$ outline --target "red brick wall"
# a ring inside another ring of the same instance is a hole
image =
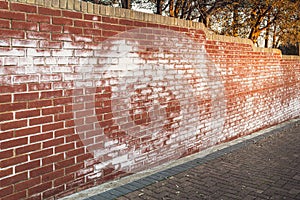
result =
[[[58,198],[92,186],[200,151],[206,148],[282,122],[300,116],[300,57],[283,57],[279,51],[254,48],[250,41],[213,35],[201,28],[201,24],[124,10],[105,7],[77,1],[38,1],[34,4],[27,4],[1,0],[0,5],[0,165],[0,199],[37,199]]]

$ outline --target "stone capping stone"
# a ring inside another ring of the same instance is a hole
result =
[[[300,55],[298,56],[287,56],[283,55],[279,49],[263,48],[255,47],[253,43],[250,39],[220,35],[214,33],[206,28],[203,23],[196,22],[175,18],[168,17],[155,14],[144,13],[136,11],[115,7],[106,6],[98,4],[94,4],[90,2],[86,2],[79,0],[5,0],[11,2],[15,2],[31,4],[52,8],[67,10],[77,11],[89,14],[91,14],[121,18],[136,20],[153,23],[156,23],[164,25],[178,26],[184,28],[200,29],[204,31],[208,40],[237,43],[252,45],[254,52],[261,52],[276,53],[280,54],[282,58],[287,59],[300,59]]]

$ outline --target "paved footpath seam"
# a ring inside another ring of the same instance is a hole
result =
[[[164,170],[114,188],[87,198],[84,200],[133,199],[296,199],[300,199],[300,119],[296,119],[275,128],[264,131],[264,133],[214,152],[207,155]]]

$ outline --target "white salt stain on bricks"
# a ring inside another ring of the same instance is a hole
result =
[[[74,38],[76,42],[83,42],[88,43],[93,41],[93,38],[92,37],[82,36],[75,35]]]
[[[32,82],[39,82],[39,75],[24,75],[22,76],[13,76],[13,84],[29,83]]]
[[[45,57],[50,56],[50,52],[46,50],[38,49],[28,48],[27,51],[27,57]]]
[[[17,57],[7,57],[5,58],[4,59],[4,66],[7,66],[11,65],[18,66],[19,60],[19,58]]]
[[[63,79],[67,81],[78,80],[82,80],[83,79],[83,75],[81,74],[63,74]]]
[[[60,57],[58,56],[63,57],[69,57],[73,56],[73,50],[68,50],[62,49],[64,50],[52,50],[52,56],[56,57]]]
[[[12,56],[21,57],[25,56],[25,50],[23,49],[12,49],[0,48],[0,56]]]
[[[34,40],[24,40],[16,39],[12,39],[12,46],[15,47],[29,47],[36,48],[38,43],[38,41]]]

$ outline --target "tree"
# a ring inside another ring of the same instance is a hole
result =
[[[264,38],[264,46],[269,47],[271,46],[276,47],[280,44],[287,42],[288,40],[299,41],[299,1],[285,0],[268,0],[264,1],[258,0],[238,0],[231,4],[227,4],[222,11],[213,16],[214,24],[210,24],[211,28],[217,33],[226,35],[243,37],[251,39],[256,44],[260,38]]]

